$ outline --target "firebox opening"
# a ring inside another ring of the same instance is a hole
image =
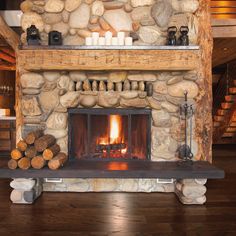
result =
[[[147,109],[99,109],[69,109],[69,152],[70,158],[75,158],[81,160],[123,160],[150,160],[151,134],[151,110]]]

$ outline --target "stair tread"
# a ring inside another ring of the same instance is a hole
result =
[[[225,101],[228,102],[236,102],[236,95],[226,95],[225,97]]]

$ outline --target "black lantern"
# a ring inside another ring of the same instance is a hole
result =
[[[28,29],[27,27],[27,41],[28,45],[40,45],[40,39],[39,30],[37,29],[35,25],[31,25]]]
[[[56,45],[54,46],[62,45],[62,34],[60,32],[56,31],[51,31],[50,33],[49,31],[48,44],[51,45]]]
[[[177,31],[177,27],[175,26],[171,26],[173,27],[169,27],[167,31],[168,31],[167,45],[173,46],[177,44],[176,35]]]
[[[179,44],[182,46],[188,46],[189,44],[189,36],[188,38],[189,28],[186,26],[181,26],[180,31],[181,36],[180,36],[179,40]]]

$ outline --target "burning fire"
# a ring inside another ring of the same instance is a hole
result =
[[[121,145],[124,140],[124,135],[122,132],[122,117],[119,115],[110,115],[109,118],[109,126],[108,137],[102,137],[98,138],[97,143],[100,145],[111,145],[116,144]],[[114,152],[109,154],[111,154],[111,157],[116,157],[120,155],[121,154],[126,154],[127,152],[127,147],[124,148],[119,150],[113,151]],[[107,150],[103,150],[104,157],[108,156],[107,155]]]
[[[122,125],[122,123],[121,116],[117,115],[111,115],[110,118],[110,144],[113,144],[120,143],[121,139],[120,136]]]

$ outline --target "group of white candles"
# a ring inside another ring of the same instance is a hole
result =
[[[88,46],[121,46],[125,45],[127,46],[131,46],[133,45],[133,41],[132,37],[125,37],[125,33],[123,32],[119,32],[117,33],[117,37],[113,37],[112,34],[112,32],[108,31],[105,33],[105,37],[100,37],[99,33],[97,32],[93,32],[91,36],[92,37],[86,37],[85,41],[85,45]]]

